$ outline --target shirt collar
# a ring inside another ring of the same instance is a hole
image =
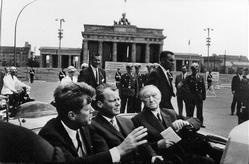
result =
[[[93,71],[95,72],[97,68],[96,68],[91,65],[90,65]]]
[[[107,117],[103,115],[101,116],[109,122],[112,120],[115,122],[116,122],[116,118],[115,117],[111,118]]]
[[[63,126],[68,134],[70,138],[73,142],[75,147],[77,147],[77,143],[74,143],[77,131],[78,130],[74,130],[70,128],[61,120],[61,122]]]
[[[157,110],[151,110],[151,111],[154,115],[156,118],[158,113],[160,114],[160,108],[155,109]]]

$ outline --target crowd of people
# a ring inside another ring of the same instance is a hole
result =
[[[202,127],[204,128],[203,107],[203,102],[206,98],[206,90],[204,77],[199,72],[199,65],[196,63],[191,64],[189,73],[186,66],[182,66],[182,72],[175,77],[175,81],[176,95],[173,86],[173,78],[172,70],[174,65],[175,59],[174,53],[170,51],[161,51],[159,58],[159,64],[147,64],[147,74],[140,73],[141,64],[126,64],[126,73],[122,74],[118,68],[115,75],[116,85],[107,83],[105,70],[100,68],[101,60],[101,56],[97,54],[92,56],[89,64],[82,64],[81,70],[78,76],[75,76],[77,72],[76,67],[70,66],[66,69],[66,74],[62,69],[58,75],[61,83],[54,90],[54,99],[53,103],[58,113],[57,117],[49,120],[39,132],[38,136],[14,125],[0,122],[0,140],[14,134],[18,135],[22,132],[21,136],[26,136],[25,140],[31,140],[35,146],[32,153],[26,146],[33,146],[29,144],[24,144],[21,148],[11,149],[11,152],[5,152],[8,148],[8,144],[2,144],[0,141],[0,162],[74,162],[91,164],[98,163],[106,164],[113,163],[133,164],[156,163],[179,164],[210,164],[217,163],[215,154],[209,146],[207,142],[194,134]],[[238,72],[232,83],[240,86],[232,86],[232,91],[234,95],[234,99],[231,109],[232,115],[234,112],[234,104],[237,103],[237,115],[242,115],[238,104],[248,109],[248,89],[249,91],[248,69],[242,73]],[[15,79],[15,69],[11,67],[5,81],[9,78]],[[171,97],[177,96],[178,114],[171,102]],[[9,96],[17,91],[8,87],[8,93],[2,92]],[[171,130],[174,132],[169,132],[175,137],[169,138],[163,134]],[[131,113],[130,117],[125,117],[120,113]],[[23,152],[20,149],[32,154],[30,158]],[[183,103],[185,104],[186,116],[183,115]],[[20,153],[23,156],[12,156],[16,153]],[[39,147],[46,152],[41,154]],[[194,118],[194,113],[195,107],[197,116]]]

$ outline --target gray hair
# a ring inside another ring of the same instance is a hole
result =
[[[144,93],[149,90],[152,91],[156,91],[160,96],[161,98],[161,93],[159,89],[154,85],[148,85],[144,86],[141,90],[140,89],[139,96],[141,100],[144,98]]]

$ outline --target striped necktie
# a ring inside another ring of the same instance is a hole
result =
[[[114,120],[114,118],[110,120],[110,122],[117,131],[119,131],[119,130],[118,126]]]

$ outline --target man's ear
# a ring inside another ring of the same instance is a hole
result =
[[[73,111],[69,111],[68,114],[69,121],[70,120],[75,120],[76,116],[76,115]]]
[[[102,102],[98,100],[97,103],[98,108],[102,108],[103,107],[103,103]]]

